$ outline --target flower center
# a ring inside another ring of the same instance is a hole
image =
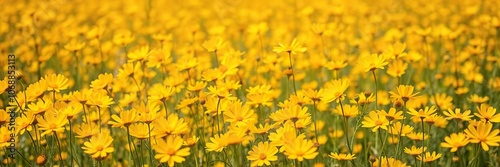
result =
[[[265,160],[267,157],[268,156],[264,153],[261,153],[259,156],[260,161],[261,160]]]
[[[98,145],[97,147],[96,145],[96,150],[98,151],[102,151],[103,150],[103,146],[102,145]]]
[[[171,148],[170,147],[167,151],[167,154],[170,155],[175,155],[176,151],[175,149]]]

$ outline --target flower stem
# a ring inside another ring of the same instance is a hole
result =
[[[372,70],[372,72],[375,84],[375,93],[374,91],[375,95],[376,104],[375,102],[375,108],[378,109],[378,84],[375,72],[375,70]]]
[[[60,165],[63,166],[64,166],[63,163],[64,165],[62,155],[61,145],[56,132],[54,131],[53,131],[55,138],[58,144],[59,150]]]
[[[291,52],[288,52],[290,66],[292,73],[292,79],[293,87],[295,95],[297,94],[295,79],[294,71],[292,61]]]

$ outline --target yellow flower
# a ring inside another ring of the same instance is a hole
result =
[[[275,156],[278,151],[278,149],[274,146],[268,142],[259,142],[258,145],[254,146],[253,147],[248,153],[247,159],[251,161],[251,166],[263,166],[264,164],[270,166],[272,161],[277,161],[279,157]]]
[[[359,114],[359,110],[357,105],[342,105],[344,106],[337,105],[337,107],[332,111],[335,113],[341,116],[346,117],[348,118],[357,116]]]
[[[404,150],[405,153],[412,156],[417,156],[423,153],[423,152],[427,150],[427,147],[417,147],[414,145],[410,148],[405,147]]]
[[[295,138],[292,142],[284,146],[285,148],[284,154],[286,155],[288,159],[302,161],[305,159],[314,159],[318,154],[317,149],[314,145],[312,141],[305,139],[299,138]]]
[[[127,111],[122,111],[118,114],[120,114],[120,118],[116,115],[112,115],[111,118],[113,119],[112,121],[108,121],[108,124],[112,125],[112,127],[127,127],[136,122],[139,120],[139,116],[137,113],[136,109],[132,109]]]
[[[410,167],[401,161],[393,158],[381,157],[382,158],[378,158],[372,163],[372,167]],[[379,165],[380,163],[380,166]]]
[[[185,122],[183,118],[179,118],[177,114],[171,114],[167,117],[169,118],[161,117],[157,118],[153,123],[155,127],[153,131],[155,135],[155,136],[160,137],[183,134],[187,132],[188,132],[188,126],[186,122]]]
[[[459,149],[458,148],[466,146],[469,142],[469,140],[467,136],[463,133],[453,133],[449,136],[446,136],[444,140],[446,141],[441,143],[441,147],[446,148],[451,148],[450,152],[455,152]]]
[[[476,94],[471,95],[469,98],[466,99],[469,100],[469,101],[474,103],[481,104],[487,102],[489,99],[489,97],[487,96],[482,97]]]
[[[101,133],[94,136],[88,141],[84,143],[84,147],[83,145],[82,148],[86,154],[90,154],[92,158],[99,161],[104,159],[115,150],[112,146],[113,139],[109,134]]]
[[[97,90],[99,89],[103,89],[108,90],[106,89],[111,88],[111,86],[113,79],[113,75],[109,73],[103,73],[105,74],[100,74],[97,79],[91,82],[90,87]]]
[[[396,99],[400,99],[406,102],[416,96],[419,92],[415,93],[413,93],[414,89],[414,87],[410,85],[399,85],[396,89],[397,92],[390,91],[389,94],[392,96],[390,96],[393,100],[394,101]]]
[[[482,121],[478,123],[476,128],[474,125],[470,124],[466,130],[464,131],[468,138],[470,138],[470,143],[480,143],[483,149],[483,150],[487,151],[489,150],[489,146],[499,146],[500,140],[500,135],[499,137],[500,130],[495,128],[492,132],[492,127],[493,127],[492,123],[488,122],[484,122]]]
[[[351,160],[356,159],[355,154],[349,154],[339,153],[341,154],[333,152],[329,155],[328,156],[330,157],[337,160],[342,161],[347,161]]]
[[[385,67],[388,63],[386,60],[386,59],[385,55],[381,54],[373,54],[371,55],[364,55],[359,58],[357,64],[361,71],[367,72],[369,71],[373,71],[377,69],[384,69],[384,65]]]
[[[436,154],[435,150],[433,153],[432,151],[432,155],[430,152],[426,152],[424,158],[423,156],[423,161],[426,163],[428,163],[436,160],[440,158],[443,155],[440,153]],[[422,160],[422,156],[420,154],[417,158],[418,160]]]
[[[425,109],[421,109],[418,111],[414,110],[416,109],[411,108],[409,109],[408,114],[412,115],[414,118],[423,119],[429,117],[433,115],[435,115],[436,110],[435,106],[431,106],[429,109],[429,107],[425,107]]]
[[[151,135],[150,130],[154,129],[154,126],[150,126],[150,128],[148,131],[148,125],[144,123],[137,123],[130,125],[130,135],[141,140],[148,139]]]
[[[127,54],[128,60],[129,58],[128,62],[132,62],[141,61],[148,59],[148,57],[153,53],[149,50],[149,46],[147,45],[146,45],[137,50],[132,51],[131,53]]]
[[[229,141],[229,134],[227,133],[219,135],[217,134],[213,136],[215,137],[210,137],[210,141],[206,143],[206,150],[210,152],[214,151],[216,152],[220,152],[224,150],[229,144],[228,139]]]
[[[348,87],[350,82],[350,80],[346,79],[341,79],[337,80],[334,80],[330,82],[326,83],[324,91],[322,94],[321,100],[326,103],[329,103],[333,101],[340,102],[344,97],[345,96],[344,93]]]
[[[169,166],[169,167],[173,167],[176,163],[181,163],[185,161],[185,157],[189,156],[190,152],[190,148],[188,147],[181,148],[183,143],[183,141],[181,137],[177,136],[169,136],[165,139],[167,140],[159,139],[157,144],[153,146],[153,149],[158,153],[155,155],[155,159],[157,159],[162,163],[167,162]]]
[[[43,119],[42,117],[38,117],[36,120],[38,121],[39,130],[41,130],[43,131],[41,135],[42,136],[44,136],[53,132],[63,132],[65,129],[64,125],[65,126],[68,122],[68,121],[65,116],[66,115],[60,114],[56,114],[55,112],[51,111],[45,113]]]
[[[471,120],[472,117],[471,112],[470,110],[466,110],[462,113],[460,108],[456,108],[455,110],[449,109],[447,111],[443,111],[443,113],[446,117],[447,120],[453,119],[457,121],[467,121]]]
[[[45,75],[43,78],[43,79],[47,85],[47,90],[50,91],[61,92],[59,91],[67,89],[69,85],[68,82],[68,77],[67,79],[64,75],[58,74],[59,75],[53,74],[49,74],[51,75]]]
[[[365,116],[363,121],[362,122],[362,127],[370,128],[374,128],[371,130],[374,132],[381,128],[385,130],[387,130],[387,126],[389,125],[389,122],[384,115],[380,114],[380,112],[375,111],[371,111],[369,114],[369,116]]]
[[[89,96],[87,100],[86,105],[92,106],[96,106],[102,109],[103,108],[109,108],[110,105],[114,104],[114,102],[112,98],[108,96],[105,92],[95,91],[93,91]]]
[[[224,112],[225,120],[226,121],[232,123],[236,123],[239,125],[245,126],[249,123],[254,121],[254,119],[252,117],[254,113],[254,110],[251,109],[249,105],[243,105],[241,101],[237,100],[230,105],[227,111]]]
[[[218,38],[213,38],[209,40],[204,41],[202,45],[208,52],[216,52],[225,46],[225,43],[221,37],[216,37]]]
[[[474,113],[474,115],[475,115],[480,118],[480,119],[488,122],[492,122],[497,123],[495,122],[500,122],[500,114],[496,114],[496,109],[492,107],[485,104],[481,104],[481,105],[476,107],[478,113]]]
[[[278,46],[273,48],[273,51],[277,53],[286,52],[294,55],[298,53],[296,52],[300,52],[302,53],[308,50],[307,49],[307,48],[301,46],[297,39],[293,39],[290,45],[285,45],[281,43],[278,44]]]
[[[388,65],[387,74],[388,74],[393,77],[401,77],[405,72],[407,68],[408,64],[404,62],[400,59],[396,59],[398,60],[395,60]]]
[[[93,136],[97,135],[99,132],[99,127],[96,125],[94,125],[83,123],[78,128],[74,129],[75,134],[76,132],[76,137],[79,138],[91,138]]]

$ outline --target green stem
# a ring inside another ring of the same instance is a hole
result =
[[[375,72],[375,70],[372,70],[372,72],[375,84],[375,93],[374,91],[375,95],[376,104],[375,102],[375,108],[378,109],[378,84]]]
[[[288,53],[290,66],[292,73],[292,79],[293,87],[295,95],[297,94],[295,79],[294,70],[292,62],[291,52],[289,51]]]
[[[54,130],[53,132],[59,148],[59,155],[60,161],[60,165],[63,166],[64,162],[63,163],[62,152],[61,145],[56,132]]]

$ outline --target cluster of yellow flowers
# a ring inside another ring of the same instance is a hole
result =
[[[21,1],[7,0],[0,3],[0,47],[2,68],[0,79],[0,166],[118,166],[391,166],[499,166],[500,116],[496,111],[500,104],[500,1],[490,0],[475,1],[423,0],[410,1],[382,0],[297,1],[293,0],[266,1],[218,0],[155,1],[149,0],[97,1],[93,0]],[[15,68],[16,93],[11,95],[7,62],[9,53],[16,55]],[[15,158],[9,158],[9,146],[14,142],[16,147]],[[16,115],[14,122],[7,111],[15,107]],[[15,131],[8,128],[10,123],[15,123]]]

